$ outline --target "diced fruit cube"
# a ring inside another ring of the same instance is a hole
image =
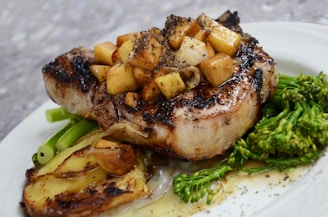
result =
[[[207,80],[211,85],[215,87],[221,84],[233,76],[233,64],[232,59],[229,55],[222,53],[218,53],[213,56],[203,61],[199,64],[201,71]]]
[[[169,30],[170,34],[168,38],[169,43],[172,48],[176,50],[179,48],[185,36],[189,36],[191,37],[195,36],[200,29],[200,27],[197,21],[184,18],[178,17],[171,15],[171,20],[174,25],[169,25],[169,28],[173,28]],[[176,22],[178,22],[179,23],[174,23]]]
[[[166,74],[155,78],[155,81],[157,85],[163,94],[167,99],[170,99],[174,97],[186,89],[186,86],[184,82],[179,73],[180,72],[171,72],[173,73]]]
[[[126,41],[129,40],[133,40],[138,37],[138,34],[140,33],[128,33],[121,35],[117,37],[116,42],[116,46],[119,47]]]
[[[163,52],[163,48],[162,44],[158,42],[154,36],[150,34],[144,33],[135,41],[135,45],[132,53],[129,58],[128,63],[134,66],[140,67],[152,71],[158,64]]]
[[[201,29],[195,34],[195,36],[193,38],[197,39],[204,42],[206,40],[207,36],[207,32],[205,30]]]
[[[127,64],[128,62],[129,57],[130,53],[132,53],[134,45],[133,41],[130,39],[125,41],[124,41],[120,47],[118,49],[118,54],[122,63]]]
[[[145,84],[142,90],[141,95],[143,100],[145,101],[149,101],[161,95],[161,91],[157,85],[154,79],[150,79],[148,83]]]
[[[116,46],[116,45],[110,42],[104,42],[102,43],[96,44],[94,47],[95,58],[95,62],[98,64],[100,64],[113,65],[112,56],[117,47]]]
[[[120,94],[125,92],[134,91],[138,89],[138,86],[135,79],[133,75],[133,67],[123,64],[117,64],[113,66],[112,66],[108,72],[107,75],[107,92],[110,94]]]
[[[93,75],[97,78],[99,82],[101,82],[105,81],[107,76],[107,72],[109,71],[110,67],[111,66],[103,65],[92,65],[91,64],[90,69]]]
[[[211,44],[217,53],[218,52],[219,52],[227,54],[231,56],[235,54],[239,47],[241,39],[241,35],[227,28],[220,24],[218,25],[213,27],[213,28],[209,34],[208,39],[208,40]]]
[[[137,82],[140,87],[144,87],[149,81],[150,80],[152,79],[153,72],[147,70],[143,68],[138,67],[134,67],[133,69],[133,73],[135,78]]]
[[[124,101],[125,104],[132,108],[136,108],[138,104],[138,94],[135,92],[129,92],[127,93],[126,93]]]
[[[216,52],[215,51],[211,44],[208,42],[206,42],[206,46],[208,54],[208,57],[210,57],[214,56]]]

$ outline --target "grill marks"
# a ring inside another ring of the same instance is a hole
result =
[[[99,83],[95,76],[90,72],[89,66],[94,63],[93,52],[84,48],[76,48],[67,53],[59,56],[52,62],[44,66],[42,70],[43,73],[53,77],[53,79],[57,80],[58,85],[78,85],[80,92],[84,93],[89,91],[99,84]]]

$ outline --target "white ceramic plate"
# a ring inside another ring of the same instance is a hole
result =
[[[215,216],[287,216],[291,217],[295,216],[299,217],[304,216],[325,216],[328,212],[328,201],[326,183],[328,183],[328,171],[325,165],[328,165],[328,156],[325,156],[314,166],[299,180],[292,185],[271,187],[254,183],[249,187],[247,191],[228,198],[218,206],[213,207],[209,211],[200,213],[196,217]],[[268,53],[274,57],[277,63],[278,70],[283,73],[295,74],[301,71],[305,73],[310,73],[314,74],[320,71],[328,71],[327,64],[328,32],[328,28],[323,26],[303,23],[270,22],[262,23],[246,24],[242,25],[244,30],[259,39],[260,43]],[[1,176],[0,181],[0,216],[5,217],[9,216],[22,217],[25,215],[19,205],[25,180],[25,173],[26,169],[32,166],[31,157],[42,141],[43,141],[63,125],[63,123],[51,124],[47,123],[44,116],[45,109],[58,106],[48,101],[29,116],[4,138],[0,145],[0,172]]]

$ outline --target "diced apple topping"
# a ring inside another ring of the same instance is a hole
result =
[[[233,73],[233,63],[231,58],[229,55],[222,53],[218,53],[213,56],[203,61],[199,64],[199,66],[203,74],[210,84],[215,87],[221,84],[225,81],[232,77]]]
[[[125,98],[125,104],[134,109],[138,104],[138,100],[150,101],[160,97],[165,97],[168,101],[183,92],[196,87],[201,83],[207,82],[210,86],[217,87],[233,76],[233,58],[240,46],[241,42],[241,35],[226,27],[206,15],[202,14],[195,19],[185,18],[172,15],[168,17],[163,30],[156,28],[152,28],[146,31],[129,33],[118,36],[116,40],[116,44],[109,42],[98,43],[94,46],[95,60],[95,64],[90,66],[90,70],[100,82],[106,82],[108,94],[119,94],[126,93]]]
[[[123,64],[117,64],[111,67],[107,74],[107,92],[110,94],[119,94],[131,91],[135,91],[139,88],[138,87],[137,83],[133,75],[133,69],[131,66]]]

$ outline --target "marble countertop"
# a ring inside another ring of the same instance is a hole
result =
[[[94,1],[59,0],[53,1],[33,0],[0,0],[1,11],[0,16],[0,50],[1,54],[0,63],[1,67],[0,92],[0,141],[17,125],[34,110],[49,99],[45,91],[41,74],[41,67],[59,54],[65,52],[74,47],[82,45],[91,47],[97,42],[105,38],[110,40],[115,38],[119,33],[143,30],[153,26],[162,27],[167,15],[172,13],[181,16],[195,17],[203,12],[210,15],[217,16],[226,10],[238,11],[242,23],[266,21],[282,21],[309,22],[328,26],[328,0],[291,0],[287,1],[283,0],[222,0],[218,1],[208,0],[172,0],[158,1],[146,0]]]

